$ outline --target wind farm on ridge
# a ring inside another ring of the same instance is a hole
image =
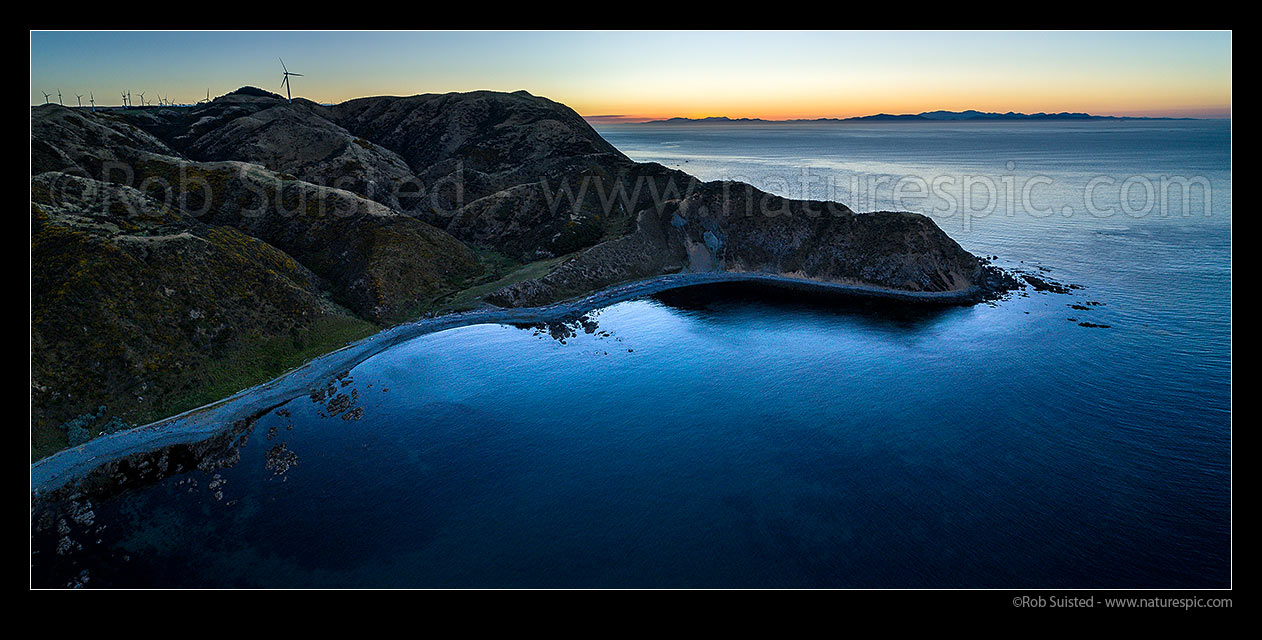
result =
[[[210,89],[207,87],[205,97],[194,102],[178,102],[169,94],[165,96],[155,91],[156,100],[146,98],[147,91],[137,91],[134,98],[130,89],[126,89],[120,92],[120,104],[116,106],[109,106],[96,103],[94,94],[91,90],[88,95],[89,101],[87,108],[94,112],[99,108],[104,109],[120,109],[182,107],[190,107],[208,103],[212,101]],[[286,100],[292,104],[292,93],[290,81],[290,77],[303,77],[303,73],[289,72],[282,59],[279,59],[282,67],[282,80],[280,84],[286,91]],[[58,87],[55,94],[45,91],[41,91],[44,97],[44,104],[51,104],[51,96],[56,95],[58,99],[57,104],[65,106],[62,91]],[[73,108],[86,108],[82,101],[83,94],[75,94],[77,106]],[[135,104],[138,97],[140,104]]]

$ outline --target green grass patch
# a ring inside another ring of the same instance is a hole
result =
[[[221,356],[207,360],[186,373],[175,375],[162,386],[175,390],[160,397],[150,406],[122,407],[116,401],[108,405],[109,413],[135,425],[147,424],[168,417],[223,399],[239,391],[268,381],[321,355],[337,350],[346,344],[369,336],[381,330],[380,326],[353,316],[338,314],[318,318],[307,327],[295,330],[284,336],[245,338]],[[31,460],[35,461],[64,449],[69,445],[67,434],[55,425],[37,424],[32,426],[31,441]]]
[[[524,263],[519,262],[490,249],[484,248],[473,249],[486,270],[485,274],[467,287],[445,292],[418,306],[409,313],[409,320],[428,315],[436,315],[473,309],[478,307],[482,297],[502,287],[519,282],[538,278],[545,275],[570,256],[566,256]]]
[[[173,394],[148,411],[138,413],[135,423],[143,424],[174,415],[227,397],[239,391],[268,381],[321,355],[337,350],[346,344],[366,337],[380,331],[381,327],[365,320],[347,315],[329,315],[314,321],[310,326],[292,331],[290,335],[264,338],[249,338],[234,347],[226,355],[207,361],[194,372],[182,393]]]
[[[54,425],[45,423],[33,423],[31,433],[31,462],[52,454],[68,446],[67,434]]]

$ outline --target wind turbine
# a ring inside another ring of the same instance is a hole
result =
[[[94,97],[90,91],[90,103],[92,112],[95,113],[95,108]]]
[[[81,99],[82,95],[81,94],[77,94],[76,98],[77,98],[78,107],[82,107]]]
[[[62,99],[62,95],[59,89],[58,88],[57,93],[57,94],[59,98],[59,105],[64,106],[63,100]]]
[[[288,72],[283,62],[283,59],[280,59],[283,70],[283,79],[281,85],[285,87],[287,91],[288,102],[292,105],[292,98],[290,90],[290,84],[289,80],[290,76],[297,76],[301,77],[303,74]]]
[[[206,97],[206,103],[210,103],[211,101],[211,99],[209,95],[209,88],[207,88]]]
[[[145,97],[145,92],[140,92],[139,95],[142,103],[142,107],[146,106],[145,100],[144,95]]]
[[[49,104],[49,98],[51,94],[47,92],[42,92],[45,98],[45,104]]]
[[[158,98],[158,105],[163,107],[164,103],[162,96],[159,94],[157,94]]]

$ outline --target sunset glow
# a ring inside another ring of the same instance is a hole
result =
[[[43,91],[93,92],[104,105],[117,102],[120,90],[149,90],[190,102],[250,85],[276,91],[280,75],[278,56],[306,75],[294,84],[295,94],[329,104],[367,95],[435,93],[484,89],[508,91],[523,89],[571,106],[584,116],[622,116],[621,120],[718,116],[776,119],[856,116],[877,113],[912,113],[934,109],[1032,112],[1079,111],[1103,115],[1229,117],[1231,97],[1231,36],[1223,32],[674,32],[190,32],[34,32],[31,37],[31,105],[44,102]]]

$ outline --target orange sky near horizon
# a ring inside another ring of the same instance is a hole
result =
[[[989,68],[980,72],[950,72],[932,78],[905,73],[897,76],[869,77],[851,70],[819,83],[819,76],[804,78],[773,76],[763,80],[764,90],[748,92],[717,79],[700,79],[668,95],[643,92],[611,101],[607,95],[571,95],[566,103],[585,116],[622,115],[637,119],[659,119],[677,116],[696,118],[718,116],[775,120],[854,117],[880,113],[901,114],[938,110],[961,111],[972,109],[991,112],[1084,112],[1096,115],[1178,117],[1230,117],[1230,68],[1224,73],[1205,73],[1179,79],[1159,74],[1111,77],[1064,72],[1000,72]]]
[[[777,119],[841,118],[886,113],[917,113],[931,110],[1016,112],[1084,112],[1096,115],[1230,117],[1232,75],[1231,31],[934,31],[834,32],[828,31],[296,32],[31,32],[31,105],[44,103],[43,91],[94,92],[99,104],[116,104],[120,90],[151,91],[188,102],[250,85],[275,91],[280,75],[278,56],[304,75],[294,85],[295,95],[328,104],[365,96],[523,89],[565,104],[586,117],[618,115],[642,119],[719,116]]]

